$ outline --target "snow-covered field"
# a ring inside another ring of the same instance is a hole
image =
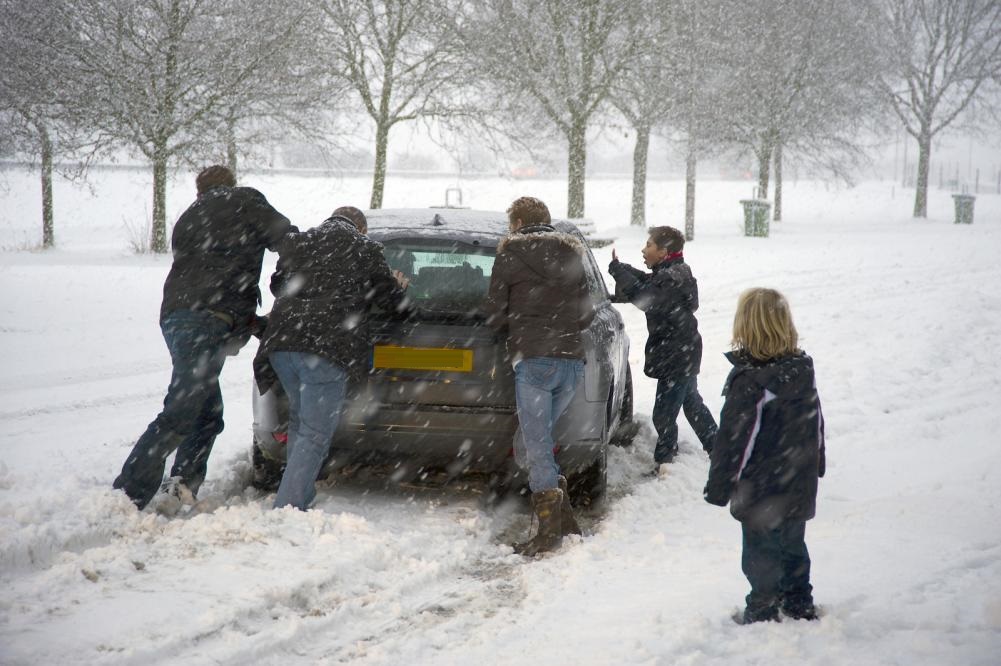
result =
[[[750,182],[700,182],[696,241],[685,249],[701,287],[700,319],[706,352],[699,384],[712,410],[718,413],[732,316],[738,292],[751,285],[774,286],[789,296],[804,348],[814,356],[827,420],[828,474],[821,484],[817,518],[807,526],[816,595],[827,613],[820,622],[736,626],[729,617],[747,591],[740,569],[740,525],[701,498],[708,462],[683,421],[683,454],[667,479],[650,479],[652,439],[647,427],[631,448],[611,451],[609,500],[586,518],[591,533],[540,561],[524,561],[504,545],[528,527],[526,506],[484,510],[475,491],[452,488],[384,486],[379,478],[344,479],[322,487],[312,512],[271,511],[269,499],[249,490],[250,348],[228,362],[223,377],[227,428],[217,441],[198,511],[171,519],[140,512],[109,486],[131,446],[159,407],[171,368],[156,321],[168,258],[130,255],[125,225],[140,227],[150,207],[149,176],[129,171],[95,171],[89,188],[56,182],[57,251],[12,251],[38,243],[39,214],[37,175],[8,169],[0,177],[0,327],[0,664],[334,664],[1001,664],[1001,368],[1001,195],[980,195],[973,226],[954,226],[949,193],[932,190],[929,220],[910,220],[913,193],[874,181],[849,190],[812,182],[786,183],[785,219],[766,240],[742,237],[738,199],[750,195]],[[565,210],[564,182],[389,178],[385,206],[440,205],[447,187],[461,185],[466,205],[500,210],[521,193],[541,196],[557,214]],[[248,175],[247,179],[301,227],[318,223],[337,205],[367,203],[368,179]],[[627,228],[629,181],[607,179],[588,182],[587,211],[625,260],[639,265],[643,232]],[[648,417],[655,383],[641,375],[645,321],[631,306],[621,306],[632,339],[638,415]],[[648,197],[650,223],[682,225],[683,183],[652,181]],[[193,198],[193,174],[184,173],[171,183],[167,214],[173,220]],[[610,247],[595,251],[602,265],[610,258]]]

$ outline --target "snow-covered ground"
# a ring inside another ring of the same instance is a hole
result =
[[[149,209],[149,176],[134,171],[95,171],[89,188],[56,183],[57,251],[11,251],[38,243],[38,177],[10,169],[0,177],[0,327],[0,664],[313,664],[1001,664],[1001,371],[996,355],[1001,342],[1001,195],[980,195],[973,226],[953,225],[949,193],[932,191],[929,220],[910,220],[913,192],[874,181],[849,190],[812,182],[786,183],[785,217],[767,240],[742,237],[738,200],[751,194],[748,182],[706,182],[699,185],[697,239],[685,249],[701,287],[700,321],[706,352],[699,384],[712,410],[718,413],[733,311],[739,291],[751,285],[774,286],[789,296],[804,348],[814,356],[827,420],[828,476],[822,480],[817,517],[807,528],[816,596],[827,612],[822,620],[738,627],[730,619],[748,587],[740,571],[740,524],[700,498],[708,466],[689,427],[682,421],[683,453],[667,479],[650,479],[652,439],[647,427],[631,448],[611,451],[609,499],[586,519],[591,533],[538,562],[515,557],[505,543],[528,528],[526,506],[484,510],[474,490],[383,485],[380,479],[352,478],[324,485],[312,512],[271,511],[269,499],[245,488],[249,473],[251,348],[227,363],[223,376],[227,428],[217,441],[198,511],[171,519],[137,511],[109,486],[135,439],[158,410],[171,368],[156,319],[168,258],[130,255],[125,225],[140,227]],[[563,181],[388,179],[386,207],[440,205],[447,187],[459,184],[468,206],[500,210],[521,193],[541,196],[556,213],[566,210]],[[367,203],[368,180],[254,175],[245,178],[301,227],[318,223],[337,205]],[[628,228],[629,181],[609,179],[588,182],[587,211],[625,260],[639,265],[644,233]],[[643,317],[630,306],[621,306],[632,340],[637,414],[648,417],[655,383],[642,376]],[[683,183],[652,181],[648,195],[650,223],[682,225]],[[173,220],[193,198],[193,175],[184,173],[171,183],[167,212]],[[595,251],[606,265],[611,247]]]

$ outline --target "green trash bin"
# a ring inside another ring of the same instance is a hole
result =
[[[769,234],[769,214],[771,203],[762,199],[749,199],[740,201],[744,209],[745,236],[754,237],[767,237]]]
[[[955,204],[955,224],[973,224],[975,195],[966,194],[954,194],[953,197]]]

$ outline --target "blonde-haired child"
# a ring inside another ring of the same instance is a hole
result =
[[[741,294],[734,319],[732,349],[726,356],[734,366],[726,380],[719,429],[712,452],[709,477],[704,493],[706,501],[723,507],[729,503],[732,516],[742,523],[743,541],[742,568],[751,586],[743,613],[735,618],[740,623],[779,620],[779,611],[792,619],[817,619],[810,581],[810,558],[804,539],[806,521],[814,517],[818,482],[825,472],[824,424],[811,357],[798,348],[798,337],[787,300],[776,290],[752,287]]]

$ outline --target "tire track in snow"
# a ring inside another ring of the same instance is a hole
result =
[[[250,641],[246,655],[277,654],[307,637],[336,631],[345,638],[336,644],[350,650],[377,639],[373,625],[404,632],[428,623],[447,619],[471,602],[490,597],[514,602],[521,594],[498,575],[514,556],[492,542],[493,520],[453,497],[446,511],[425,502],[399,504],[381,499],[378,511],[356,514],[316,511],[303,514],[272,512],[264,498],[183,519],[165,520],[149,513],[121,512],[95,527],[90,539],[77,538],[75,544],[54,540],[47,561],[35,560],[26,576],[5,567],[3,578],[15,583],[3,607],[16,610],[18,621],[0,611],[0,635],[16,643],[20,628],[51,623],[51,617],[101,611],[91,606],[73,607],[72,599],[86,598],[100,609],[101,600],[92,598],[93,584],[100,587],[102,600],[151,593],[167,608],[195,592],[205,601],[188,611],[195,616],[179,622],[156,609],[131,629],[96,634],[91,648],[102,654],[141,657],[135,645],[154,662],[183,656],[197,660],[219,651],[211,660],[229,661],[234,635]],[[228,568],[219,578],[219,589],[200,589],[207,568]],[[68,656],[48,652],[51,646],[37,655],[57,663]],[[241,589],[238,594],[226,594],[229,588]],[[287,561],[301,553],[303,561]],[[104,493],[105,510],[111,493]],[[169,633],[158,629],[169,624]]]
[[[505,608],[517,606],[525,596],[520,567],[532,565],[498,543],[498,536],[525,529],[531,519],[522,512],[491,514],[481,510],[475,497],[446,488],[414,501],[408,490],[390,490],[375,497],[366,486],[321,488],[320,512],[271,512],[268,496],[240,492],[236,476],[216,485],[206,506],[226,502],[210,511],[167,520],[153,514],[135,512],[119,494],[96,490],[78,501],[94,508],[87,530],[61,537],[34,531],[49,546],[48,556],[6,571],[2,578],[14,583],[5,608],[17,610],[18,621],[0,611],[0,637],[15,644],[23,627],[42,625],[56,631],[52,617],[107,616],[104,602],[151,595],[159,600],[147,616],[109,631],[98,630],[87,645],[76,645],[77,654],[109,661],[173,662],[178,659],[224,663],[276,663],[291,653],[314,660],[354,661],[397,650],[411,637],[471,630]],[[634,470],[613,477],[610,497],[624,497],[637,476]],[[71,499],[53,502],[41,523],[62,526],[56,517],[74,509]],[[582,520],[589,531],[598,530],[609,501]],[[54,644],[36,655],[56,663],[66,658]],[[220,570],[206,589],[206,571]]]

